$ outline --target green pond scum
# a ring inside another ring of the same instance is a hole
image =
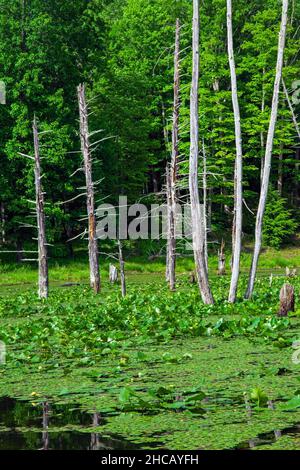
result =
[[[41,433],[42,411],[46,403],[50,410],[49,434],[54,446],[59,432],[65,436],[66,447],[72,443],[72,433],[78,448],[86,448],[95,434],[110,448],[177,449],[297,449],[300,442],[300,366],[295,359],[295,342],[300,339],[300,310],[296,311],[286,318],[277,318],[279,293],[285,277],[274,277],[271,283],[268,277],[258,278],[252,301],[244,301],[242,297],[246,284],[246,278],[241,278],[239,300],[234,306],[226,302],[229,281],[227,277],[214,279],[213,286],[216,302],[212,307],[201,304],[197,287],[188,283],[188,275],[179,276],[177,291],[170,294],[161,276],[147,273],[147,282],[142,283],[129,276],[127,297],[122,300],[118,285],[110,286],[105,281],[102,295],[95,296],[87,286],[53,287],[48,301],[40,301],[32,288],[12,289],[0,297],[0,340],[6,345],[6,362],[0,365],[0,397],[15,401],[8,411],[0,406],[0,444],[13,425],[21,446],[26,446],[26,435],[31,448],[38,445],[37,436]],[[289,280],[295,287],[297,307],[299,303],[300,278]],[[95,414],[100,418],[93,421]]]

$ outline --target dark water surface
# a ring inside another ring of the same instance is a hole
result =
[[[89,413],[83,412],[78,408],[73,405],[57,405],[46,402],[41,403],[34,406],[30,403],[17,400],[8,397],[0,398],[0,450],[110,450],[123,450],[138,449],[138,447],[123,439],[116,436],[102,436],[98,426],[101,426],[102,419],[99,413]],[[96,432],[90,432],[94,426]]]

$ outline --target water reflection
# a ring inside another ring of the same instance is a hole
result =
[[[0,450],[79,450],[97,450],[101,449],[112,450],[117,450],[136,449],[137,447],[130,443],[116,436],[103,437],[98,428],[105,422],[100,413],[96,412],[92,413],[86,413],[71,405],[57,405],[46,401],[35,406],[29,403],[9,398],[0,398]],[[95,432],[90,432],[90,428],[95,428]]]

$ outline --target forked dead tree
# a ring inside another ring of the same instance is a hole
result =
[[[37,227],[38,229],[38,252],[39,274],[39,298],[48,298],[48,270],[47,247],[45,223],[44,200],[44,195],[41,184],[41,177],[42,179],[41,170],[40,158],[39,137],[36,117],[34,117],[33,126],[34,148],[35,158],[34,156],[35,166],[35,180],[36,202]]]
[[[282,75],[283,62],[286,36],[288,10],[289,0],[283,0],[282,5],[282,16],[279,37],[277,61],[276,72],[273,95],[271,114],[267,139],[265,155],[264,168],[261,189],[258,209],[256,218],[255,237],[255,244],[247,290],[245,296],[246,299],[250,299],[253,293],[257,270],[258,262],[260,254],[262,242],[262,235],[263,221],[266,205],[269,185],[272,156],[274,136],[278,113],[279,94]]]
[[[236,156],[234,178],[234,208],[233,241],[232,252],[233,256],[232,261],[232,272],[228,302],[235,302],[237,292],[240,270],[240,262],[242,239],[242,218],[243,196],[242,179],[243,175],[242,146],[242,141],[240,112],[237,87],[237,83],[233,43],[232,18],[232,0],[227,0],[227,24],[228,46],[228,55],[230,68],[231,78],[232,100],[234,113],[236,152]]]
[[[198,166],[199,144],[199,118],[198,114],[199,82],[199,0],[193,0],[193,29],[192,52],[193,58],[192,79],[190,101],[190,149],[189,172],[189,186],[191,210],[191,216],[193,243],[193,247],[196,271],[199,288],[202,299],[205,304],[213,304],[214,302],[209,283],[205,257],[205,241],[203,216],[201,211],[198,186]]]
[[[94,194],[94,186],[92,176],[92,167],[91,148],[89,139],[88,114],[88,109],[85,94],[85,85],[81,83],[78,87],[78,101],[79,105],[80,127],[81,150],[83,155],[85,176],[86,180],[87,211],[88,221],[88,235],[89,243],[88,247],[89,251],[90,279],[91,287],[94,289],[95,293],[99,293],[100,289],[100,276],[98,250],[98,243],[96,233],[95,199]]]

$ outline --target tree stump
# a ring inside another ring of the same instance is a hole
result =
[[[194,284],[196,283],[196,273],[194,272],[190,272],[189,277],[189,283]]]
[[[280,309],[277,316],[282,317],[287,316],[289,311],[294,311],[295,307],[295,303],[294,288],[292,285],[285,283],[281,289],[280,294]]]
[[[114,284],[115,283],[118,281],[118,271],[116,267],[114,265],[110,264],[109,267],[109,279],[110,283]]]

